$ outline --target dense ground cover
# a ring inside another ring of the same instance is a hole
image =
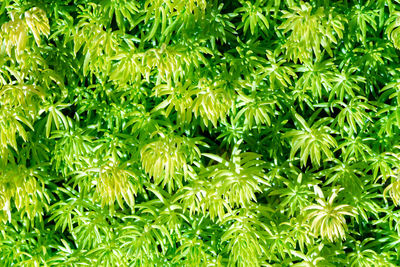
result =
[[[2,0],[0,7],[0,266],[381,266],[400,266],[400,215],[397,207],[400,199],[400,2],[393,0],[349,1],[239,0],[97,0]]]

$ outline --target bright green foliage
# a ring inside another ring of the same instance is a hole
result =
[[[41,220],[44,213],[44,209],[48,209],[49,197],[43,186],[43,179],[38,172],[38,171],[27,169],[22,165],[18,167],[12,165],[0,171],[1,187],[1,209],[2,211],[0,219],[4,223],[12,221],[12,216],[16,216],[17,214],[22,217],[26,216],[32,222],[37,215],[39,220]],[[14,207],[16,212],[12,213]]]
[[[267,184],[263,170],[264,161],[260,160],[261,155],[250,152],[240,153],[241,151],[235,146],[232,152],[230,161],[228,161],[216,155],[210,154],[202,154],[220,163],[211,167],[213,169],[209,175],[212,179],[212,186],[216,188],[217,195],[225,199],[229,206],[229,207],[244,206],[249,205],[252,201],[256,201],[255,193],[263,191],[259,185],[263,184]]]
[[[301,2],[297,5],[293,5],[289,7],[289,10],[283,10],[281,19],[284,19],[283,23],[277,28],[283,30],[283,34],[287,35],[286,43],[282,46],[285,48],[289,58],[295,61],[299,60],[302,62],[309,60],[314,56],[318,59],[320,58],[322,52],[321,47],[330,55],[332,55],[332,50],[331,46],[338,43],[338,39],[343,39],[344,24],[348,20],[337,13],[334,7],[327,9],[323,7],[314,7],[307,2]]]
[[[195,159],[198,159],[201,155],[197,144],[204,144],[198,140],[177,136],[166,136],[160,132],[161,137],[143,147],[140,152],[142,165],[145,172],[152,178],[156,184],[162,184],[163,188],[166,184],[170,192],[175,189],[175,183],[178,188],[182,187],[182,177],[186,179],[187,178],[194,175],[194,171],[191,165]]]
[[[314,211],[307,213],[307,219],[311,221],[311,228],[315,234],[327,239],[333,241],[338,238],[345,239],[346,223],[344,215],[354,216],[355,215],[352,209],[349,205],[344,204],[340,205],[335,205],[334,201],[338,193],[336,189],[327,200],[324,200],[324,195],[319,187],[315,187],[315,191],[320,196],[316,200],[318,204],[311,205],[304,208],[305,211],[312,210]]]
[[[400,266],[400,261],[400,68],[400,0],[394,0],[98,0],[2,0],[0,4],[0,266],[329,266]]]
[[[324,122],[321,120],[313,124],[310,128],[308,124],[299,114],[295,114],[295,117],[300,124],[303,130],[291,130],[284,135],[287,137],[292,138],[291,143],[292,148],[290,155],[290,159],[293,160],[295,154],[300,148],[300,161],[302,166],[306,166],[309,155],[313,165],[320,165],[321,159],[321,151],[324,156],[329,159],[333,159],[333,152],[329,149],[337,147],[336,141],[329,133],[332,131],[330,127],[326,126],[321,126]]]

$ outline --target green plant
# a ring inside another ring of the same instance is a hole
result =
[[[400,101],[400,0],[311,1],[291,0],[45,0],[2,0],[0,7],[0,266],[400,266],[400,218],[398,207],[400,200]]]

